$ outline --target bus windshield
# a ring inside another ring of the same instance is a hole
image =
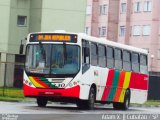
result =
[[[38,44],[30,45],[32,44],[28,45],[26,52],[26,62],[25,66],[26,72],[30,73],[47,74],[61,75],[70,74],[75,74],[79,71],[80,67],[80,47],[76,45],[60,44]]]

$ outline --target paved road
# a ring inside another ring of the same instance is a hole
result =
[[[16,120],[42,120],[88,120],[137,120],[137,118],[140,120],[160,120],[160,107],[131,107],[128,111],[114,110],[113,109],[110,105],[100,106],[101,105],[96,105],[95,110],[78,110],[76,106],[72,104],[65,104],[51,103],[46,106],[48,107],[43,108],[37,107],[36,103],[33,102],[29,103],[22,103],[4,102],[0,102],[0,120],[7,120],[4,118],[8,118]]]

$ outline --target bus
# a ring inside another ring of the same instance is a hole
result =
[[[149,75],[148,74],[148,52],[147,50],[134,47],[118,43],[101,38],[92,37],[87,35],[83,33],[71,33],[63,31],[56,31],[54,32],[44,32],[30,33],[27,38],[26,52],[26,56],[23,85],[24,83],[24,97],[33,97],[37,99],[37,104],[41,107],[45,107],[48,101],[57,102],[64,102],[75,103],[79,109],[94,109],[95,103],[108,104],[112,103],[114,109],[128,110],[130,103],[134,103],[143,104],[147,100]]]

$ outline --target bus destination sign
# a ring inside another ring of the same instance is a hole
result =
[[[69,34],[56,34],[52,33],[54,34],[48,33],[43,33],[39,34],[31,34],[30,37],[30,42],[37,42],[41,41],[46,42],[71,42],[76,43],[77,41],[77,35]]]

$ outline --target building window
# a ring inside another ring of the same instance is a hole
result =
[[[152,1],[145,1],[144,4],[144,11],[147,12],[151,12],[152,10]]]
[[[126,13],[126,3],[121,3],[121,13]]]
[[[160,61],[160,49],[158,49],[157,56],[157,57]]]
[[[106,36],[106,27],[102,27],[102,34],[100,35],[105,36]]]
[[[17,19],[17,25],[20,26],[26,26],[27,24],[27,16],[18,16]]]
[[[151,31],[151,26],[149,25],[144,25],[143,28],[143,35],[147,35],[146,36],[150,35]]]
[[[123,37],[124,36],[125,36],[126,29],[125,26],[120,26],[120,34],[119,35]]]
[[[134,5],[134,12],[140,12],[141,10],[141,3],[140,2],[136,2]]]
[[[98,27],[98,35],[100,38],[101,34],[101,27]]]
[[[105,37],[106,35],[106,27],[102,26],[104,27],[100,27],[98,28],[99,30],[99,37]]]
[[[106,15],[108,12],[108,5],[106,4],[102,5],[100,5],[100,15]]]
[[[88,36],[89,35],[91,34],[91,28],[89,27],[85,27],[85,32]]]
[[[132,27],[132,35],[135,36],[140,36],[141,34],[141,27],[142,26],[136,25]]]
[[[90,5],[88,5],[86,9],[86,15],[91,15],[92,13],[92,6]]]

